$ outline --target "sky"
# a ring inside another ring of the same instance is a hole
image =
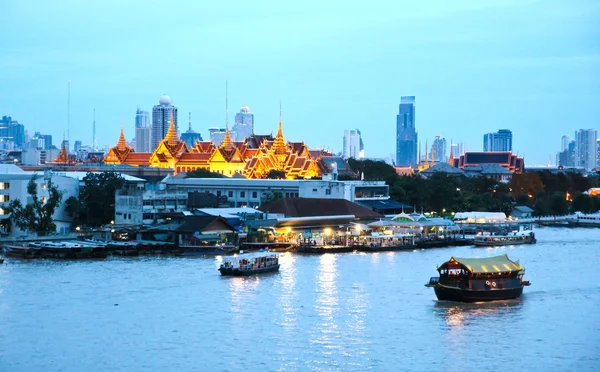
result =
[[[287,140],[306,142],[310,147],[341,151],[344,128],[361,130],[367,157],[386,158],[395,153],[396,117],[401,96],[416,95],[416,125],[422,144],[438,135],[464,144],[467,151],[482,151],[483,134],[505,128],[513,130],[513,151],[525,157],[526,165],[554,163],[563,136],[582,128],[600,130],[600,0],[514,0],[346,1],[305,0],[296,2],[276,1],[191,1],[115,0],[93,1],[67,0],[4,0],[0,3],[3,25],[0,40],[0,115],[7,115],[25,125],[31,135],[35,131],[52,134],[57,146],[64,135],[90,145],[92,141],[92,117],[95,108],[98,144],[115,146],[123,120],[127,140],[133,139],[136,108],[150,111],[163,93],[170,96],[179,110],[179,129],[186,131],[188,111],[192,113],[192,127],[208,140],[208,127],[225,126],[225,80],[229,86],[229,123],[241,106],[248,105],[255,116],[255,133],[276,133],[281,100],[283,116],[283,131]],[[67,83],[71,81],[70,131],[67,136]]]

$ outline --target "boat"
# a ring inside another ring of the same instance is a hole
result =
[[[495,246],[519,245],[521,244],[535,244],[537,241],[535,237],[535,233],[530,230],[522,230],[518,231],[514,231],[502,234],[479,234],[475,236],[473,240],[473,244],[477,246],[488,246],[486,247]]]
[[[434,288],[435,294],[439,300],[466,302],[473,302],[514,299],[520,297],[525,286],[529,286],[531,282],[523,280],[525,269],[516,261],[511,261],[505,253],[499,256],[484,258],[452,258],[438,267],[439,277],[432,277],[425,286]]]
[[[28,259],[36,258],[40,257],[39,253],[39,249],[26,245],[5,245],[1,248],[7,257],[19,258]]]
[[[280,267],[278,254],[269,254],[250,257],[246,256],[238,257],[237,256],[223,262],[219,268],[221,275],[226,276],[245,276],[278,271]]]
[[[593,214],[587,214],[579,212],[575,212],[574,214],[568,217],[567,222],[569,226],[576,227],[600,227],[600,211]]]

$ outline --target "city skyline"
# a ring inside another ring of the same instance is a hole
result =
[[[51,7],[44,2],[19,3],[11,1],[6,9],[6,37],[0,65],[2,88],[0,92],[0,115],[10,116],[26,126],[30,133],[39,131],[60,139],[67,130],[67,81],[71,79],[71,113],[70,138],[91,145],[93,112],[96,108],[98,147],[112,146],[124,117],[126,138],[134,138],[133,114],[137,106],[148,111],[162,93],[169,94],[180,111],[194,113],[196,131],[208,138],[208,127],[224,127],[223,82],[230,79],[230,107],[250,106],[257,119],[255,133],[270,133],[277,126],[279,101],[283,101],[288,136],[316,147],[341,150],[335,138],[347,127],[361,129],[365,142],[378,145],[369,150],[369,157],[389,157],[395,150],[393,121],[401,95],[416,95],[419,100],[419,137],[432,139],[437,134],[460,139],[470,151],[481,150],[481,136],[498,128],[512,129],[515,140],[512,147],[527,158],[528,164],[543,164],[560,149],[548,146],[545,137],[556,138],[581,128],[599,128],[600,114],[595,107],[600,98],[600,57],[596,41],[600,34],[594,22],[600,14],[595,1],[581,1],[576,8],[561,2],[545,4],[541,13],[537,2],[510,2],[487,4],[468,0],[451,6],[440,2],[390,2],[367,6],[321,6],[315,2],[300,5],[246,4],[215,4],[206,9],[196,4],[173,4],[173,16],[164,18],[162,12],[140,1],[123,4],[115,15],[112,1],[91,5],[56,2]],[[253,53],[245,53],[243,63],[231,57],[240,41],[251,43]],[[218,19],[217,14],[244,14],[233,29]],[[169,52],[153,55],[156,44],[169,44]],[[396,46],[399,37],[409,33],[412,37],[403,39],[402,52]],[[146,27],[160,19],[161,28]],[[527,14],[536,14],[535,23]]]

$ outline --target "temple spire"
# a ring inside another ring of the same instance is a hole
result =
[[[454,159],[452,145],[452,140],[451,138],[450,145],[450,152],[449,157],[448,164],[454,166]]]
[[[219,147],[219,148],[227,150],[230,150],[234,148],[233,141],[231,138],[230,133],[227,122],[226,125],[226,131],[225,136]]]
[[[121,152],[125,151],[126,150],[128,146],[124,135],[124,127],[123,118],[122,120],[120,134],[120,136],[117,145],[117,149]]]
[[[175,145],[179,140],[176,128],[175,129],[174,116],[173,110],[171,113],[171,118],[170,125],[164,140],[166,140],[169,145]]]
[[[283,134],[282,129],[282,120],[281,105],[281,101],[280,103],[280,114],[279,119],[278,130],[277,135],[272,146],[272,150],[273,150],[275,154],[280,155],[286,154],[287,152],[287,148]]]

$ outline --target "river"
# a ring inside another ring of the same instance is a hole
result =
[[[457,247],[390,253],[349,253],[318,255],[281,254],[281,272],[248,278],[221,277],[217,270],[220,258],[113,258],[97,261],[7,260],[0,268],[0,371],[338,371],[404,371],[473,370],[477,368],[505,370],[600,371],[600,282],[597,275],[600,264],[600,229],[538,228],[536,232],[539,244],[496,248]],[[452,257],[483,257],[506,253],[527,268],[525,278],[533,283],[520,299],[480,304],[463,304],[437,301],[432,289],[424,287],[438,265]]]

